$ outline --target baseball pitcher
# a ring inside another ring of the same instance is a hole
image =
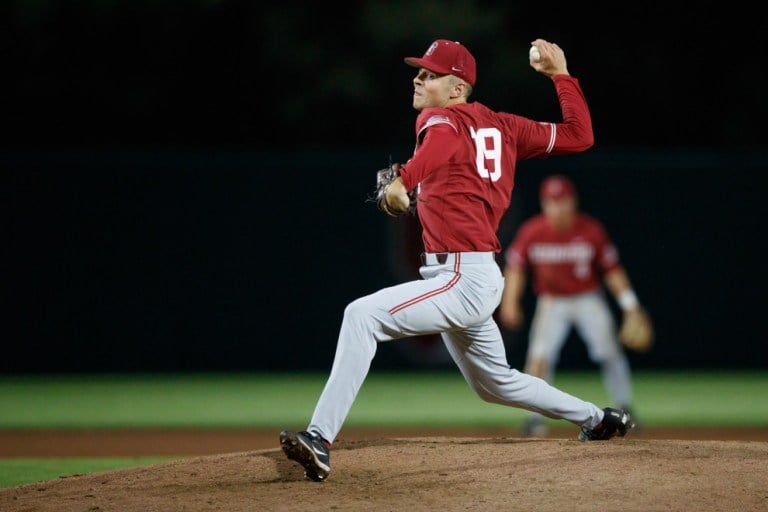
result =
[[[583,152],[594,144],[590,112],[578,81],[569,75],[564,54],[558,45],[538,38],[532,43],[539,50],[538,59],[529,58],[530,67],[549,78],[558,94],[563,122],[540,122],[509,113],[497,112],[480,103],[467,101],[476,85],[476,60],[464,45],[449,39],[434,40],[421,57],[407,57],[404,62],[414,68],[412,105],[416,111],[414,154],[403,164],[394,164],[376,173],[376,204],[396,222],[402,215],[417,215],[422,226],[423,252],[419,279],[387,287],[353,300],[344,310],[331,372],[305,431],[284,430],[280,434],[280,444],[287,457],[304,467],[306,478],[323,482],[330,473],[330,447],[338,435],[369,369],[379,343],[400,342],[424,334],[439,334],[449,353],[470,387],[484,401],[524,409],[571,422],[580,427],[579,439],[589,441],[624,436],[633,424],[629,413],[611,408],[602,408],[557,389],[542,379],[509,367],[501,332],[493,316],[501,300],[505,280],[495,257],[502,249],[496,234],[499,222],[510,204],[517,160]]]

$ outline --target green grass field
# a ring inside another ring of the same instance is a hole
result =
[[[202,428],[225,427],[266,428],[303,427],[307,422],[328,375],[322,374],[128,374],[124,375],[82,375],[0,376],[0,429],[81,429],[159,427]],[[526,412],[483,402],[472,393],[458,371],[439,372],[370,373],[344,425],[350,426],[499,427],[520,424]],[[657,426],[723,426],[768,427],[768,372],[694,371],[666,371],[662,372],[634,372],[636,407],[645,423]],[[54,478],[60,475],[85,473],[149,464],[165,458],[31,459],[6,458],[0,453],[0,485],[5,487]],[[594,371],[558,373],[555,384],[565,391],[600,405],[610,405],[598,373]]]

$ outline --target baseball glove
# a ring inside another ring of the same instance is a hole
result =
[[[393,217],[399,217],[408,214],[414,214],[416,209],[416,190],[407,193],[410,201],[409,206],[406,210],[398,210],[389,205],[386,199],[386,193],[387,189],[391,184],[399,175],[401,164],[397,163],[390,163],[389,167],[377,171],[376,176],[376,189],[372,200],[375,201],[379,209],[384,212]]]
[[[653,346],[655,334],[653,325],[649,315],[641,308],[627,311],[624,314],[619,332],[619,337],[624,346],[636,352],[647,352]]]

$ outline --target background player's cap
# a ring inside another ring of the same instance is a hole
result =
[[[576,194],[576,188],[572,181],[567,177],[563,175],[555,175],[546,178],[541,184],[540,189],[540,198],[542,199],[547,198],[558,199],[566,197],[574,197]]]
[[[476,63],[475,59],[468,49],[458,42],[442,39],[438,39],[432,43],[421,58],[417,57],[405,57],[406,64],[418,68],[424,68],[440,74],[452,74],[464,80],[474,87],[476,79]]]

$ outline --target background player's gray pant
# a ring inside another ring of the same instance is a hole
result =
[[[539,359],[547,362],[546,375],[540,376],[552,384],[557,363],[564,344],[573,326],[587,347],[589,358],[600,366],[606,391],[616,405],[622,408],[629,407],[632,403],[632,392],[631,373],[627,357],[622,348],[617,336],[617,329],[608,303],[603,292],[598,290],[570,296],[555,296],[543,294],[538,298],[530,332],[530,343],[527,356],[528,360]]]
[[[500,301],[504,285],[503,276],[492,252],[484,253],[450,253],[443,264],[421,266],[420,273],[423,279],[402,283],[354,300],[345,309],[332,368],[307,430],[315,430],[330,442],[334,441],[370,368],[378,343],[418,335],[440,333],[448,351],[471,388],[484,400],[537,412],[552,418],[564,419],[578,425],[593,428],[603,419],[602,409],[553,387],[545,381],[510,368],[507,360],[502,336],[492,316]]]

